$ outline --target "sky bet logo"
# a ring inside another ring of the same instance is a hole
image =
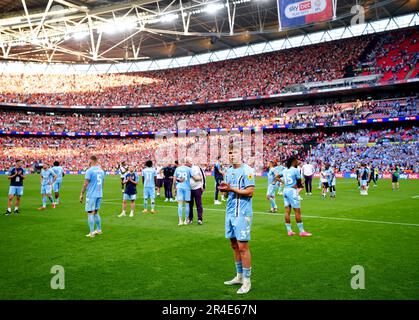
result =
[[[301,17],[313,14],[317,14],[322,12],[326,9],[327,5],[327,0],[312,0],[308,1],[303,1],[290,4],[289,5],[285,7],[285,16],[289,19]]]
[[[306,1],[308,2],[303,2],[299,4],[299,10],[302,11],[311,9],[311,1]]]

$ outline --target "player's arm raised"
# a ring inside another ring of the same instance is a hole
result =
[[[138,180],[138,179],[134,177],[134,179],[132,179],[132,177],[129,178],[132,184],[133,183],[135,185],[137,185],[139,181]],[[143,178],[144,180],[144,177]]]
[[[17,170],[15,170],[15,174],[12,175],[10,174],[6,177],[10,180],[16,176],[17,176]]]

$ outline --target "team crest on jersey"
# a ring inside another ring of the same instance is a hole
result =
[[[248,180],[252,180],[253,178],[253,174],[250,174],[247,176]]]

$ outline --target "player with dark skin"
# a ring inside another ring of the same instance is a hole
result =
[[[289,207],[285,207],[285,220],[287,224],[291,223],[290,215],[291,213],[291,206],[287,206]],[[301,215],[301,208],[294,208],[295,218],[297,223],[301,223],[302,222]],[[301,179],[297,179],[297,182],[296,189],[303,188],[303,185]],[[291,167],[297,168],[298,166],[298,159],[294,159],[291,164]],[[283,183],[283,180],[277,175],[275,179],[280,182]]]

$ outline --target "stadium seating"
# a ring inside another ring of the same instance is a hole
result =
[[[364,161],[376,165],[382,172],[389,171],[394,164],[398,164],[404,169],[419,173],[419,144],[418,140],[419,128],[405,128],[382,130],[365,129],[354,131],[329,134],[322,132],[309,133],[293,132],[264,132],[264,161],[275,160],[282,162],[291,155],[296,155],[301,159],[308,157],[319,166],[325,162],[330,162],[341,171],[351,172],[360,163]],[[194,137],[178,138],[170,138],[164,141],[157,141],[151,138],[81,138],[25,137],[1,136],[0,141],[0,170],[4,170],[10,167],[16,158],[23,159],[26,167],[31,168],[38,162],[51,162],[56,160],[60,161],[67,170],[83,170],[89,165],[86,161],[88,155],[93,153],[101,158],[105,170],[114,171],[122,160],[140,165],[147,159],[155,160],[156,149],[164,144],[177,146],[182,145],[189,145],[194,141]],[[200,165],[210,168],[211,163],[204,163]]]
[[[357,64],[359,58],[373,36],[365,36],[269,53],[189,67],[138,73],[96,75],[16,75],[4,74],[0,79],[0,103],[18,103],[48,105],[119,106],[134,106],[148,104],[158,105],[169,103],[204,102],[212,100],[273,94],[278,93],[288,86],[301,83],[332,80],[344,77],[346,68]]]
[[[359,75],[383,74],[381,82],[392,80],[401,80],[407,77],[414,78],[418,73],[417,54],[419,50],[418,33],[415,29],[394,31],[377,35],[371,35],[312,45],[303,47],[188,67],[137,73],[85,75],[61,75],[45,74],[41,75],[3,74],[0,78],[0,103],[23,103],[31,105],[98,106],[122,106],[157,105],[195,102],[199,103],[230,98],[260,96],[279,93],[289,86],[317,81],[328,81],[345,77],[347,69],[359,70]],[[367,69],[359,68],[366,56],[365,64]],[[377,44],[370,49],[369,43]]]
[[[417,30],[415,29],[404,32],[397,31],[395,32],[391,32],[380,37],[375,47],[369,55],[368,63],[373,68],[375,73],[380,73],[384,75],[379,82],[384,82],[398,80],[403,80],[407,78],[416,78],[419,69],[418,60],[419,44],[418,40],[419,34]],[[364,72],[364,75],[371,73],[369,72]]]
[[[230,129],[234,127],[248,126],[287,125],[298,126],[303,124],[311,127],[320,122],[330,125],[338,121],[348,120],[371,119],[401,116],[414,116],[418,115],[416,105],[417,97],[374,101],[357,101],[349,103],[342,103],[286,108],[280,106],[272,107],[257,107],[241,109],[226,108],[213,110],[189,112],[170,112],[154,114],[120,115],[110,115],[98,114],[88,115],[65,113],[59,115],[37,114],[21,112],[0,112],[0,130],[7,131],[54,132],[120,132],[174,130],[178,129],[178,121],[186,120],[187,129],[196,129],[221,128]]]

